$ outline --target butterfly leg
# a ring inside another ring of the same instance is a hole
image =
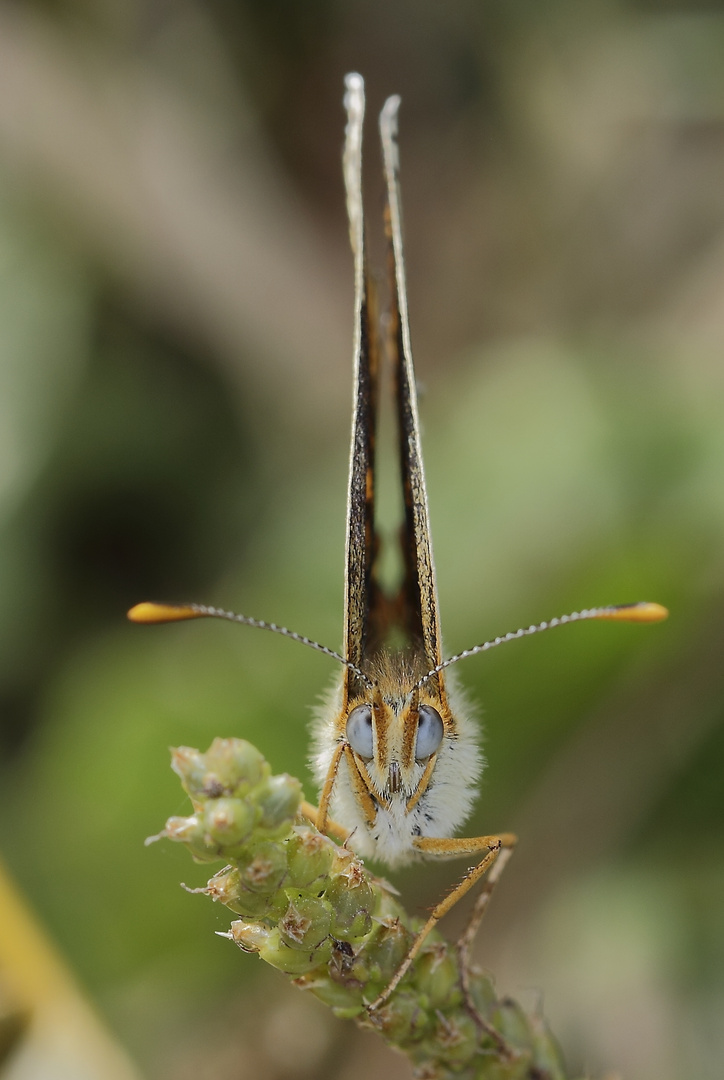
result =
[[[321,819],[321,809],[306,801],[302,801],[300,808],[301,814],[313,825],[320,831],[342,843],[346,841],[351,834],[350,831],[331,819],[325,813],[324,824],[324,829],[321,828],[319,823]]]
[[[458,940],[457,945],[461,976],[461,984],[468,1008],[475,1015],[476,1019],[481,1019],[472,1000],[470,992],[470,971],[471,961],[470,952],[493,891],[506,865],[513,853],[513,845],[502,847],[482,886],[465,929]]]
[[[470,838],[419,838],[415,840],[415,848],[431,856],[452,857],[485,852],[480,862],[469,870],[458,884],[436,905],[425,924],[418,934],[409,952],[384,991],[368,1007],[368,1011],[373,1012],[386,1002],[408,970],[429,934],[441,919],[480,879],[489,870],[494,869],[501,854],[505,854],[504,863],[518,840],[512,833]],[[470,921],[476,920],[470,941],[480,921],[492,888],[486,881],[485,900],[477,917],[478,904]],[[499,873],[493,878],[493,886],[499,877]]]
[[[322,790],[318,808],[306,801],[302,802],[300,809],[302,814],[322,833],[333,837],[344,844],[351,835],[351,831],[329,818],[329,808],[332,794],[342,758],[346,755],[351,758],[351,752],[348,745],[345,741],[340,741],[336,746],[331,760]]]
[[[328,815],[332,794],[343,756],[349,771],[349,779],[353,790],[369,824],[373,824],[376,816],[377,806],[366,787],[355,761],[354,755],[348,743],[344,739],[336,744],[322,790],[318,810],[307,803],[303,804],[314,812],[312,817],[303,808],[303,813],[312,821],[320,832],[331,835],[343,842],[351,835],[351,831],[330,820]]]
[[[345,742],[341,741],[336,744],[320,796],[319,808],[316,813],[316,817],[312,819],[319,831],[326,834],[328,830],[328,814],[332,793],[339,769],[340,764],[345,748]]]

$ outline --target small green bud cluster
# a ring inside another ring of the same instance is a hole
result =
[[[398,988],[380,1008],[370,1013],[368,1007],[386,988],[414,942],[417,925],[402,908],[388,884],[369,873],[354,854],[300,820],[301,785],[287,774],[273,776],[261,753],[244,740],[216,739],[206,754],[187,748],[174,749],[172,763],[193,803],[192,816],[170,818],[160,836],[186,844],[196,862],[223,860],[228,864],[211,878],[203,891],[238,915],[228,935],[243,951],[252,953],[293,978],[295,986],[310,991],[333,1009],[335,1014],[379,1031],[383,1038],[410,1058],[421,1077],[469,1080],[566,1080],[558,1051],[541,1017],[529,1017],[514,1002],[498,999],[491,981],[478,973],[471,974],[468,1001],[462,991],[458,956],[433,932]]]

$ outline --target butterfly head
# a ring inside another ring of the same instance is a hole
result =
[[[356,696],[349,700],[344,721],[344,737],[352,752],[360,776],[369,793],[375,798],[385,800],[398,799],[408,804],[421,796],[434,769],[437,756],[445,739],[455,736],[455,725],[440,680],[434,679],[419,686],[419,676],[403,658],[393,655],[382,659],[375,674]]]

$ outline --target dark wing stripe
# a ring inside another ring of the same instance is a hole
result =
[[[377,380],[373,301],[367,277],[362,199],[362,130],[364,114],[364,84],[360,75],[347,75],[345,102],[348,117],[343,164],[351,242],[354,259],[355,309],[354,338],[354,392],[348,499],[345,586],[345,615],[344,656],[353,664],[360,666],[364,656],[368,617],[371,573],[374,551],[374,442]],[[354,673],[346,669],[344,701],[359,688]]]
[[[415,379],[411,351],[402,242],[399,182],[399,159],[396,138],[399,97],[395,96],[386,102],[380,117],[380,126],[388,200],[386,224],[392,255],[391,287],[393,300],[392,319],[397,323],[395,336],[397,357],[396,370],[402,480],[405,504],[405,537],[403,543],[408,600],[412,607],[414,622],[411,628],[414,635],[421,638],[426,660],[434,667],[440,663],[441,652],[436,585],[429,527],[427,498],[420,442]]]

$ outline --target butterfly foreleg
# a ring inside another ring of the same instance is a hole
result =
[[[500,847],[496,858],[487,875],[476,900],[467,924],[457,943],[457,948],[460,966],[462,988],[468,1006],[472,1011],[476,1011],[471,998],[469,985],[470,967],[470,952],[492,893],[507,863],[512,855],[515,843]]]
[[[302,812],[316,827],[319,831],[344,843],[352,832],[329,818],[329,811],[332,795],[342,759],[346,758],[351,788],[369,824],[375,821],[376,807],[365,785],[354,759],[354,754],[345,739],[336,744],[322,789],[318,809],[305,801],[302,805]]]
[[[303,800],[300,805],[300,811],[303,817],[305,818],[319,831],[343,844],[350,838],[351,831],[325,815],[324,830],[319,827],[320,815],[320,809],[307,801]]]
[[[339,741],[335,746],[320,796],[319,805],[315,818],[311,819],[319,831],[326,834],[328,830],[328,815],[333,790],[346,744],[344,741]]]
[[[517,841],[514,834],[506,834],[468,838],[415,838],[415,847],[423,853],[434,856],[451,857],[484,852],[483,856],[434,908],[425,924],[419,932],[410,950],[385,990],[367,1008],[372,1012],[385,1003],[409,969],[429,934],[444,916],[480,879],[486,872],[491,871],[458,947],[463,966],[462,983],[467,1000],[467,966],[469,947],[474,937],[493,888]]]
[[[318,808],[305,800],[301,804],[300,808],[302,815],[316,827],[320,833],[332,836],[343,844],[348,838],[351,832],[329,818],[329,806],[334,785],[338,772],[341,759],[344,753],[345,743],[340,741],[336,746],[332,756],[320,797]]]

